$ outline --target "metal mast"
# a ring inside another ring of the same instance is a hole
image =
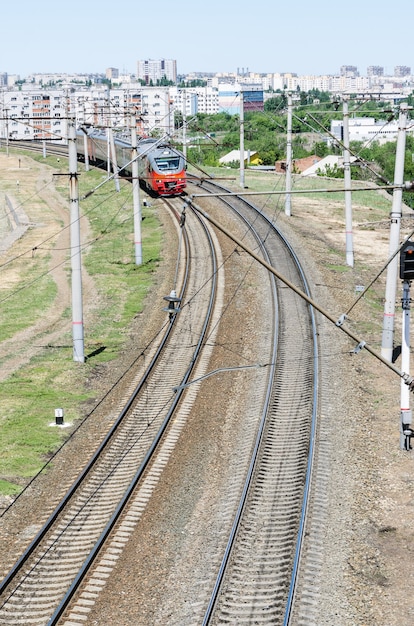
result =
[[[73,346],[73,361],[84,362],[84,335],[83,316],[82,293],[81,260],[80,225],[77,162],[76,133],[75,122],[72,118],[68,124],[68,141],[69,163],[70,191],[70,238],[72,298],[72,324]]]
[[[140,203],[139,182],[138,154],[137,145],[136,118],[136,114],[135,112],[131,114],[130,122],[131,132],[131,144],[132,174],[133,196],[134,233],[135,261],[136,265],[141,265],[143,261],[142,246],[141,223],[142,219]]]
[[[403,102],[400,107],[395,166],[394,179],[394,184],[401,187],[393,189],[393,197],[392,208],[390,216],[390,229],[389,256],[392,257],[399,246],[400,230],[400,226],[402,214],[402,190],[404,171],[405,148],[406,142],[407,111],[408,107]],[[383,357],[391,362],[393,353],[393,346],[395,319],[395,304],[397,283],[398,265],[398,259],[395,255],[387,267],[385,302],[384,307],[383,327],[382,340],[382,348],[381,352]]]
[[[285,213],[287,216],[291,216],[291,192],[292,170],[292,95],[290,92],[288,95],[287,127],[287,136],[286,159],[286,186],[285,209]]]
[[[245,153],[244,146],[244,99],[243,92],[241,89],[240,94],[240,187],[245,189],[245,180],[244,159],[244,151]]]
[[[350,153],[349,148],[349,119],[348,102],[347,97],[343,97],[343,146],[345,197],[345,221],[346,243],[346,264],[352,267],[354,266],[352,218],[352,204],[351,181]]]

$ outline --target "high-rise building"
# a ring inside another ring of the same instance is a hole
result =
[[[358,68],[356,66],[346,65],[342,65],[340,69],[340,75],[342,76],[351,77],[355,77],[359,76]]]
[[[407,76],[411,75],[411,68],[407,66],[396,66],[394,69],[394,75],[397,77]]]
[[[107,68],[105,74],[107,79],[110,80],[117,80],[119,77],[119,70],[116,68],[115,68],[109,67],[111,68]]]
[[[156,85],[159,80],[166,79],[176,84],[177,76],[177,71],[176,60],[165,59],[154,60],[151,59],[147,60],[141,60],[137,62],[137,79],[145,81],[145,85]]]
[[[384,68],[380,66],[370,66],[368,67],[367,68],[367,76],[383,76],[384,74]]]

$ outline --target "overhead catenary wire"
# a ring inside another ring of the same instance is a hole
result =
[[[414,392],[414,379],[407,373],[402,371],[376,351],[368,344],[338,322],[338,318],[335,318],[315,301],[297,287],[268,263],[249,248],[239,239],[233,235],[223,226],[208,213],[192,202],[192,197],[185,200],[191,207],[211,223],[240,247],[297,294],[311,305],[311,306],[342,331],[356,343],[353,353],[357,353],[364,349],[400,377],[409,387],[410,391]],[[243,195],[239,193],[233,195]]]

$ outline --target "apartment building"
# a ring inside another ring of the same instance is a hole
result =
[[[6,90],[1,93],[0,110],[0,138],[36,140],[49,140],[60,141],[67,138],[66,100],[65,95],[62,91],[51,90],[35,90],[31,91]]]
[[[175,83],[177,80],[177,67],[176,60],[168,59],[162,59],[154,60],[150,59],[148,60],[139,60],[137,63],[137,79],[145,81],[145,85],[155,85],[164,78]]]
[[[77,126],[88,125],[96,127],[109,127],[124,130],[130,126],[132,110],[136,113],[137,130],[140,135],[149,135],[155,133],[162,135],[174,131],[174,110],[168,88],[144,87],[140,85],[130,85],[126,88],[108,89],[104,84],[95,87],[69,90],[61,90],[42,88],[3,90],[0,94],[0,139],[21,140],[40,140],[56,142],[67,139],[67,122],[69,118],[75,118]]]

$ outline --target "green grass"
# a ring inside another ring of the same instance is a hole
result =
[[[20,273],[19,286],[14,285],[6,289],[2,289],[0,299],[1,309],[0,342],[13,336],[17,332],[25,328],[34,324],[41,316],[44,310],[51,305],[56,296],[57,290],[56,286],[52,279],[49,275],[42,275],[46,270],[46,264],[44,258],[42,261],[33,265]]]
[[[31,477],[41,470],[46,461],[68,435],[71,429],[60,429],[55,426],[54,409],[61,407],[65,409],[65,423],[74,423],[84,416],[84,401],[96,399],[92,390],[86,389],[84,382],[98,364],[117,357],[125,344],[128,325],[141,310],[159,262],[163,232],[153,210],[147,206],[142,216],[143,264],[136,266],[133,239],[133,217],[132,186],[126,181],[121,181],[121,191],[116,193],[113,181],[106,184],[84,201],[83,196],[102,182],[105,177],[101,171],[91,170],[80,175],[80,214],[87,217],[89,225],[88,243],[82,250],[83,269],[93,278],[98,291],[99,305],[94,312],[92,322],[85,323],[85,355],[93,354],[84,364],[74,363],[72,353],[72,341],[70,325],[66,334],[60,338],[55,347],[45,346],[41,354],[0,384],[0,494],[16,494]],[[56,287],[52,279],[46,272],[48,260],[47,256],[34,255],[29,259],[20,260],[18,281],[1,293],[3,297],[0,330],[0,339],[4,340],[20,330],[33,324],[51,304],[56,295]],[[50,165],[64,173],[68,168],[67,160],[51,157],[43,158],[39,156],[34,159]],[[65,177],[58,177],[62,198],[68,198],[68,187]],[[68,255],[67,270],[70,277],[70,261]],[[81,229],[86,227],[86,221],[81,219]],[[64,315],[70,319],[71,311],[67,310]],[[100,346],[105,346],[105,350],[97,351]]]
[[[292,205],[300,211],[300,202],[301,198],[316,200],[322,202],[329,202],[334,213],[343,215],[344,210],[345,196],[343,191],[344,181],[340,179],[327,179],[320,177],[310,177],[304,178],[295,174],[292,178]],[[388,218],[392,200],[392,196],[378,191],[358,190],[358,188],[369,186],[363,181],[352,181],[352,198],[353,212],[358,220],[362,222],[368,222]],[[273,172],[265,172],[257,170],[245,169],[245,184],[249,192],[255,191],[264,192],[268,191],[274,194],[253,197],[254,202],[258,205],[265,204],[270,209],[284,203],[285,175],[277,175]],[[215,178],[228,177],[234,180],[223,180],[222,185],[235,191],[240,190],[240,175],[238,170],[232,170],[224,168],[205,167],[206,171]],[[295,193],[299,191],[304,193]]]

